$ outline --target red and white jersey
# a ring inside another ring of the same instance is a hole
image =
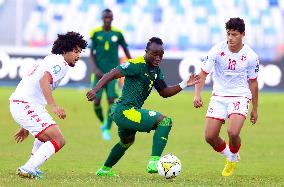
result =
[[[249,88],[248,81],[250,79],[256,79],[258,75],[259,67],[259,62],[257,54],[248,46],[245,43],[242,48],[238,53],[234,53],[229,50],[226,40],[212,47],[208,54],[207,58],[204,62],[202,69],[205,73],[210,73],[212,70],[213,76],[213,94],[221,96],[242,96],[246,97],[251,98],[251,92]]]
[[[25,76],[23,76],[22,80],[21,80],[13,94],[10,96],[10,100],[20,100],[33,103],[37,103],[42,105],[46,105],[46,100],[41,89],[39,81],[42,77],[44,74],[44,72],[48,72],[51,75],[52,79],[52,84],[50,85],[52,89],[53,90],[58,87],[59,83],[63,79],[67,72],[68,66],[67,62],[64,59],[62,55],[57,55],[53,54],[45,57],[41,62],[34,65]]]

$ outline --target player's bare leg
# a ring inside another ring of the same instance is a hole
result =
[[[237,165],[239,151],[241,144],[240,132],[245,120],[245,117],[241,115],[237,114],[232,114],[229,119],[229,123],[227,131],[228,132],[229,140],[229,146],[231,153],[231,157],[227,158],[225,162],[225,166],[222,173],[223,176],[228,176],[232,175],[236,167],[236,163]]]

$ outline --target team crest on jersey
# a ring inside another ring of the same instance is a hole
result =
[[[222,51],[220,54],[220,56],[225,56],[225,52]]]
[[[122,68],[122,69],[126,69],[130,64],[129,62],[126,62],[120,65]]]
[[[97,39],[99,40],[103,40],[103,37],[102,36],[98,36]]]
[[[111,38],[112,42],[117,42],[118,41],[118,37],[115,35],[114,34]]]
[[[241,56],[241,61],[244,61],[242,62],[246,61],[247,57],[244,55]]]
[[[156,112],[154,111],[149,111],[149,116],[155,116],[156,114]]]
[[[53,70],[54,74],[58,74],[61,70],[61,67],[59,65],[55,65],[53,68]]]

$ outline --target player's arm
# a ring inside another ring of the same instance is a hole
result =
[[[90,60],[93,66],[94,74],[95,72],[96,77],[100,79],[103,75],[103,74],[99,68],[98,67],[96,63],[96,55],[92,49],[90,49]]]
[[[103,75],[103,76],[99,81],[95,87],[86,94],[86,95],[88,99],[88,101],[93,101],[95,98],[96,93],[103,87],[109,83],[111,81],[115,79],[117,79],[123,77],[123,75],[119,70],[118,68],[114,68],[114,69],[107,73]]]
[[[175,95],[185,88],[193,85],[199,83],[200,76],[193,74],[191,75],[190,75],[188,79],[183,81],[177,85],[173,86],[167,86],[164,80],[162,79],[156,80],[154,84],[154,86],[157,90],[160,96],[162,96],[164,98],[170,97]]]
[[[206,71],[202,71],[198,74],[200,78],[200,83],[196,84],[195,85],[195,94],[193,104],[194,102],[194,107],[197,108],[202,107],[203,103],[201,96],[201,93],[205,83],[206,78],[208,74],[209,73],[204,72]]]
[[[41,89],[46,100],[48,105],[50,106],[52,110],[60,119],[64,119],[66,116],[64,109],[57,106],[53,97],[51,87],[50,85],[53,83],[53,79],[50,73],[46,71],[39,81]]]
[[[131,57],[128,47],[123,47],[124,52],[127,58],[130,59],[131,59]]]
[[[258,89],[259,91],[258,87],[258,83],[257,78],[255,79],[251,79],[248,81],[250,92],[251,90],[252,96],[252,108],[250,120],[253,124],[255,124],[257,120],[258,116]]]

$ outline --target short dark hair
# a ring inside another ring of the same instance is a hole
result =
[[[113,12],[109,9],[107,8],[103,10],[102,13],[103,14],[106,12],[111,13]]]
[[[160,38],[156,37],[151,37],[153,38],[150,38],[147,44],[146,49],[149,49],[149,46],[153,43],[160,44],[158,45],[163,45],[163,42]]]
[[[236,18],[230,18],[229,21],[226,22],[225,26],[226,30],[235,30],[241,32],[239,33],[243,33],[245,30],[245,25],[244,20],[238,17]]]
[[[87,45],[87,41],[83,39],[83,36],[76,32],[75,32],[71,31],[73,32],[68,32],[65,34],[58,34],[58,38],[54,41],[53,45],[52,50],[51,52],[54,54],[62,54],[65,52],[69,52],[71,51],[78,46],[79,47],[82,49],[85,49]]]

